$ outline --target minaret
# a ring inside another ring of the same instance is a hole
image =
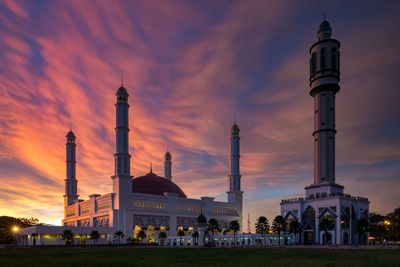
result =
[[[164,168],[165,178],[169,179],[167,180],[172,180],[172,166],[171,155],[169,151],[168,150],[165,154]]]
[[[67,140],[66,147],[66,170],[65,189],[64,202],[64,206],[73,205],[78,198],[77,191],[76,166],[76,144],[75,142],[76,138],[71,129],[66,136]]]
[[[335,125],[335,95],[340,89],[339,83],[340,79],[340,50],[339,52],[340,45],[339,41],[331,38],[332,30],[328,21],[324,20],[321,24],[318,31],[318,41],[312,45],[309,51],[310,55],[310,94],[314,99],[314,130],[313,134],[314,140],[314,184],[335,184],[335,136],[336,132]]]
[[[240,136],[239,135],[240,130],[236,123],[232,126],[231,133],[231,173],[229,176],[230,183],[230,187],[229,191],[231,192],[236,191],[240,191],[240,181],[241,177],[239,167],[240,152],[239,147]]]
[[[240,169],[239,165],[240,153],[239,144],[240,138],[239,134],[240,130],[237,124],[235,122],[231,130],[231,173],[229,176],[229,191],[227,192],[228,196],[228,203],[233,203],[237,205],[238,212],[241,218],[239,221],[242,230],[242,211],[243,205],[242,203],[243,193],[241,190],[241,180]]]
[[[132,191],[132,184],[130,172],[130,160],[131,156],[129,153],[129,107],[128,100],[129,94],[122,84],[116,93],[116,129],[116,153],[114,154],[115,172],[111,178],[113,179],[113,191],[115,195],[115,208],[118,209],[122,208],[129,203],[129,198]]]

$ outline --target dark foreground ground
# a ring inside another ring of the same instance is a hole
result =
[[[186,266],[194,267],[199,266],[247,266],[254,267],[258,266],[285,267],[291,266],[295,267],[306,266],[316,267],[320,266],[361,267],[377,267],[382,266],[387,267],[400,266],[400,250],[366,249],[326,249],[304,248],[227,248],[223,249],[197,248],[180,249],[176,248],[144,248],[130,247],[108,248],[80,248],[47,248],[25,249],[0,249],[0,266],[24,267],[31,266],[64,266],[68,267],[83,266],[87,267],[92,266]]]

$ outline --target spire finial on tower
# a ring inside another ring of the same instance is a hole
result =
[[[121,71],[121,86],[123,86],[123,75]]]
[[[152,168],[152,162],[150,162],[150,173],[153,173]]]
[[[323,15],[323,19],[326,20],[326,15],[324,10]]]
[[[70,131],[72,131],[72,122],[70,120]]]

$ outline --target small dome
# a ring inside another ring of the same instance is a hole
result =
[[[324,20],[320,25],[318,30],[318,34],[319,40],[325,39],[329,39],[330,38],[332,33],[332,29],[329,22],[326,20]]]
[[[129,96],[128,92],[127,91],[123,85],[121,85],[118,89],[116,93],[117,99],[117,101],[126,101]]]
[[[180,187],[173,182],[168,179],[159,176],[152,172],[151,172],[143,176],[132,179],[132,193],[139,193],[157,195],[162,195],[167,192],[170,193],[174,193],[178,194],[178,197],[185,198],[187,197]]]
[[[203,225],[207,224],[207,221],[206,217],[202,214],[200,214],[197,218],[197,224],[199,225]]]
[[[237,124],[235,123],[232,127],[231,131],[232,135],[239,135],[240,130]]]
[[[75,140],[76,139],[75,135],[72,131],[71,129],[67,134],[66,136],[68,140]]]

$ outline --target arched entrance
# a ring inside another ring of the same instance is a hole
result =
[[[303,239],[304,245],[313,245],[315,242],[315,233],[316,215],[315,210],[310,206],[308,206],[302,215],[303,227]]]
[[[304,245],[310,245],[314,244],[314,238],[313,231],[312,229],[310,230],[305,230],[304,232],[304,236],[303,241],[304,239]]]

